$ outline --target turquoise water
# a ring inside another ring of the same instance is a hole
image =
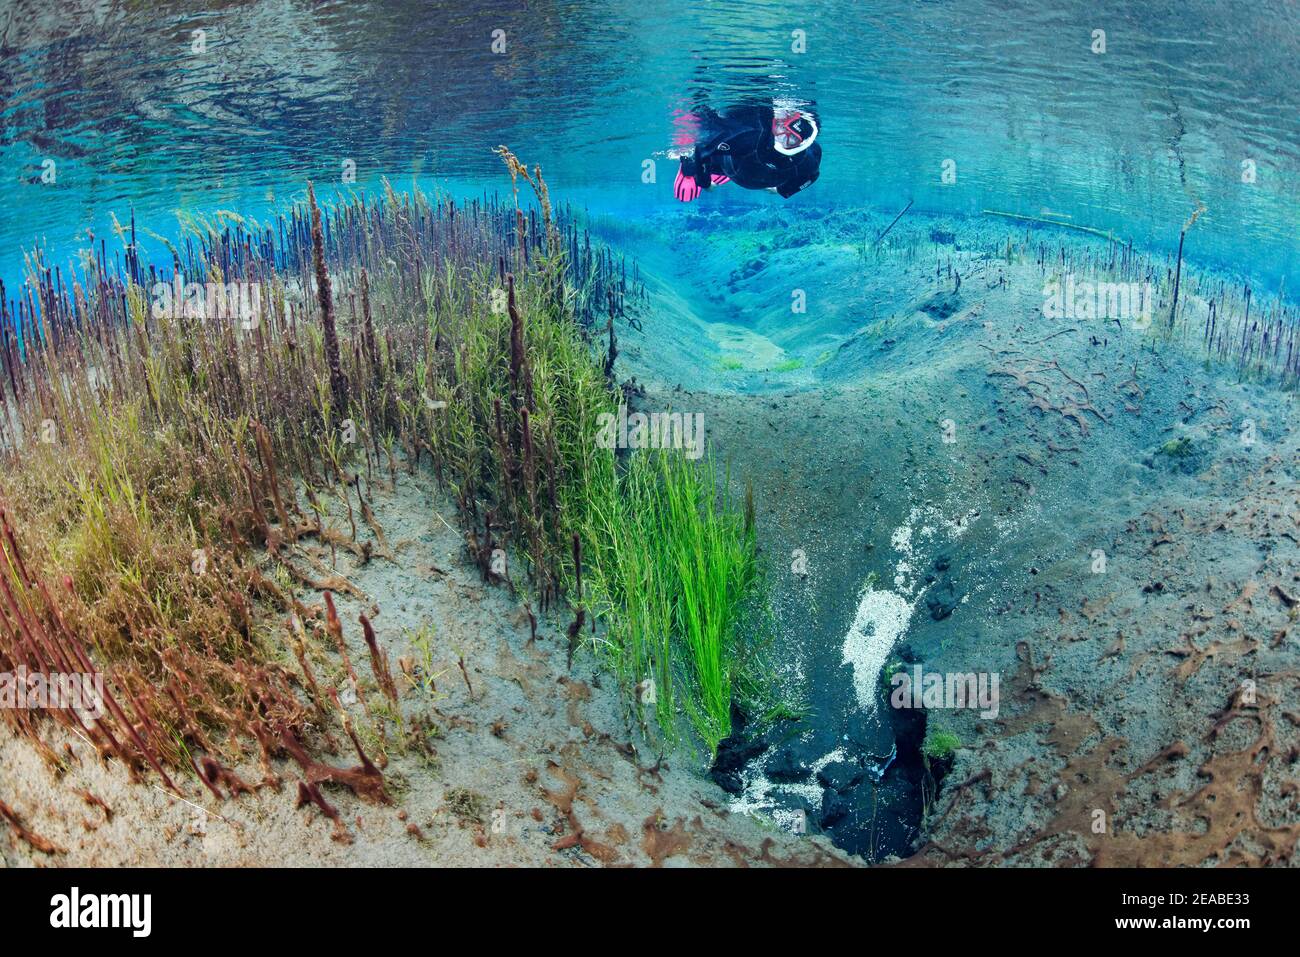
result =
[[[109,229],[111,212],[162,232],[175,231],[175,213],[233,209],[248,214],[301,194],[305,180],[340,183],[343,161],[353,160],[360,186],[419,178],[457,193],[500,182],[491,147],[503,142],[543,167],[557,192],[627,217],[671,204],[673,120],[693,107],[788,97],[812,104],[822,120],[822,178],[800,205],[866,204],[974,214],[986,207],[1035,216],[1045,212],[1165,250],[1176,245],[1179,227],[1201,202],[1206,208],[1186,249],[1189,260],[1223,265],[1274,287],[1295,267],[1300,221],[1300,18],[1292,2],[1028,2],[836,2],[795,7],[773,2],[708,2],[677,10],[627,1],[576,3],[271,2],[150,4],[7,2],[0,11],[1,162],[9,177],[0,224],[0,276],[16,277],[20,249],[43,240],[57,262]],[[657,159],[657,183],[643,184],[643,162]],[[733,191],[714,203],[770,201]],[[940,182],[945,159],[956,162],[957,183]],[[1106,53],[1093,53],[1094,30],[1105,30]],[[55,162],[56,183],[40,182],[46,160]],[[1254,162],[1255,183],[1241,182],[1245,161]],[[205,52],[192,52],[196,30],[204,30]]]
[[[1254,284],[1258,302],[1294,301],[1300,206],[1300,18],[1293,4],[1012,2],[836,3],[705,2],[670,10],[642,3],[311,3],[280,0],[219,6],[13,3],[0,8],[0,160],[10,176],[0,219],[0,275],[13,298],[26,249],[41,244],[50,265],[71,263],[85,249],[134,216],[147,255],[192,218],[227,210],[262,219],[302,198],[309,179],[323,197],[416,184],[459,197],[509,189],[494,147],[502,143],[543,168],[553,196],[591,210],[593,229],[642,266],[650,291],[644,339],[620,329],[623,362],[658,377],[656,400],[695,401],[710,411],[710,450],[735,459],[762,490],[772,556],[805,553],[819,573],[781,591],[782,651],[814,694],[812,728],[792,761],[825,762],[856,747],[878,767],[904,733],[867,705],[890,644],[851,659],[849,637],[879,623],[891,585],[907,602],[909,648],[925,659],[1011,672],[1009,636],[1038,639],[1040,619],[1008,626],[1004,603],[1017,569],[1041,583],[1130,500],[1159,502],[1175,480],[1134,466],[1168,441],[1166,418],[1128,425],[1130,395],[1090,340],[1020,337],[1020,318],[1040,316],[1044,256],[1088,274],[1120,250],[1080,233],[1023,235],[987,210],[1052,220],[1124,239],[1160,274],[1189,218],[1185,261],[1215,270],[1184,293],[1195,323],[1223,277]],[[823,158],[819,181],[789,201],[724,186],[685,208],[673,199],[674,158],[693,110],[793,99],[818,114]],[[975,330],[1006,350],[1050,342],[1052,367],[1087,368],[1109,389],[1116,435],[1081,468],[1049,473],[1039,458],[1072,451],[1055,432],[1024,461],[1044,475],[1033,510],[1023,505],[1013,451],[1039,420],[994,387],[1016,373],[986,363]],[[870,856],[907,851],[927,797],[888,780],[854,806],[839,843]],[[987,428],[977,457],[952,461],[930,449],[943,414]],[[1153,395],[1181,397],[1196,368],[1148,374]],[[806,782],[778,793],[774,802],[818,813],[822,788]],[[1295,315],[1256,305],[1276,343]],[[791,319],[790,291],[807,288],[818,301],[803,319]],[[741,806],[757,806],[771,784],[747,773]],[[886,250],[863,245],[910,203]],[[1125,371],[1149,360],[1134,337],[1122,344]],[[800,394],[814,398],[791,411],[775,402]],[[1060,588],[1074,601],[1079,584],[1062,572]],[[864,388],[841,402],[835,388]],[[1189,500],[1204,492],[1184,476]],[[824,413],[832,425],[801,427]]]

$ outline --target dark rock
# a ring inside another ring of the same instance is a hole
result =
[[[935,621],[942,621],[951,616],[957,605],[957,601],[947,598],[937,596],[931,599],[927,599],[926,604],[931,617]]]
[[[828,764],[817,773],[816,778],[819,784],[837,792],[843,792],[855,786],[862,781],[865,775],[864,769],[856,764],[844,761],[836,761]]]
[[[818,820],[819,826],[824,829],[832,827],[847,817],[850,810],[850,802],[835,791],[829,789],[824,792],[821,810]]]
[[[733,795],[740,795],[744,789],[744,783],[739,773],[732,771],[721,771],[715,768],[710,772],[710,776],[719,787],[726,792]]]
[[[752,736],[747,733],[748,718],[733,702],[731,710],[732,733],[720,743],[710,773],[713,780],[725,791],[733,795],[742,793],[744,786],[740,771],[768,748],[768,742],[760,736]]]
[[[798,781],[806,779],[811,774],[811,766],[821,753],[815,747],[793,740],[782,745],[774,751],[766,766],[766,776],[774,781]]]
[[[956,607],[956,603],[940,599],[929,599],[927,604],[931,617],[934,621],[942,621],[951,616]]]
[[[846,717],[842,740],[851,745],[858,751],[865,751],[871,747],[879,734],[877,719],[855,709]]]
[[[936,621],[942,621],[950,616],[960,602],[961,596],[951,581],[947,581],[926,600],[926,605],[930,612],[931,618]]]
[[[950,568],[952,559],[951,555],[947,554],[940,554],[935,560],[933,564],[934,571],[945,572]]]
[[[926,734],[928,715],[924,709],[906,708],[891,709],[890,717],[898,756],[894,766],[911,764],[921,767],[920,751]]]
[[[810,769],[807,765],[800,763],[790,752],[782,750],[776,753],[770,760],[766,770],[767,776],[774,781],[796,781],[804,779],[808,776]]]

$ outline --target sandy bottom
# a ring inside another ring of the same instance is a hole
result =
[[[866,257],[845,239],[846,221],[804,224],[793,214],[762,212],[732,222],[705,212],[673,247],[681,263],[659,262],[686,310],[654,313],[622,346],[645,388],[643,406],[704,413],[709,452],[729,464],[734,487],[753,482],[780,623],[777,661],[791,688],[811,705],[791,744],[809,771],[802,779],[776,784],[767,776],[779,749],[756,759],[740,806],[824,811],[835,797],[815,776],[827,754],[870,768],[889,747],[888,705],[877,677],[885,660],[904,651],[929,671],[999,676],[1001,703],[996,719],[965,709],[933,709],[926,716],[963,743],[938,796],[908,791],[899,767],[848,792],[850,813],[829,831],[841,845],[899,854],[921,864],[1126,864],[1279,863],[1292,858],[1300,829],[1293,760],[1300,747],[1300,415],[1295,396],[1203,364],[1190,347],[1152,340],[1116,321],[1043,318],[1044,269],[1033,257],[1004,254],[1025,235],[924,218],[900,226],[900,251]],[[756,333],[786,349],[783,362],[754,369],[755,350],[697,354],[721,316],[746,317]],[[1088,242],[1043,235],[1054,260],[1060,242],[1082,263]],[[806,292],[807,313],[791,311],[791,289]],[[874,235],[865,218],[856,235]]]
[[[816,865],[844,861],[821,836],[795,837],[760,819],[728,813],[722,792],[685,760],[639,753],[622,720],[616,689],[602,686],[597,662],[580,652],[568,670],[566,621],[541,621],[535,643],[524,613],[505,589],[484,586],[464,560],[460,538],[432,506],[440,500],[431,480],[402,473],[396,491],[376,492],[376,513],[397,560],[373,559],[362,568],[343,550],[335,556],[338,571],[365,593],[366,601],[338,596],[338,605],[354,666],[365,676],[367,653],[356,615],[373,612],[377,636],[394,665],[405,655],[426,664],[412,637],[432,624],[431,657],[427,663],[436,693],[406,685],[401,701],[406,726],[427,722],[428,755],[399,755],[393,747],[385,771],[393,806],[366,804],[344,789],[325,787],[325,796],[340,812],[346,829],[338,831],[313,807],[295,809],[295,768],[283,764],[284,787],[219,802],[194,778],[180,779],[184,801],[148,783],[131,783],[119,765],[99,762],[88,744],[69,738],[70,770],[60,778],[43,765],[28,744],[0,731],[0,797],[20,815],[24,826],[61,849],[52,855],[35,851],[10,828],[0,825],[0,861],[7,865],[301,866],[394,865],[501,866],[744,866],[782,863]],[[343,690],[346,685],[338,655],[330,650],[325,673]],[[359,729],[368,725],[363,705],[343,693]],[[371,732],[362,735],[373,758],[385,750]],[[254,765],[238,769],[246,781],[260,781],[264,773]],[[341,749],[329,763],[354,765],[356,756]],[[377,709],[384,699],[373,693],[367,702]],[[463,655],[468,683],[458,666]]]

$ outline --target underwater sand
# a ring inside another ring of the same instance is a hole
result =
[[[915,217],[896,237],[909,252],[862,257],[845,235],[874,235],[872,224],[793,230],[797,245],[775,252],[761,247],[771,212],[731,220],[704,214],[665,263],[692,312],[655,311],[622,345],[647,393],[642,405],[704,412],[711,454],[730,463],[733,486],[754,482],[761,542],[771,561],[780,621],[777,661],[811,712],[789,732],[808,771],[802,780],[775,783],[765,775],[773,751],[756,760],[733,807],[816,819],[832,796],[815,779],[825,757],[878,766],[892,739],[879,672],[901,650],[935,671],[1001,675],[1001,715],[989,721],[968,710],[931,715],[963,742],[937,803],[930,807],[900,766],[851,793],[852,812],[828,831],[840,845],[876,858],[925,846],[924,863],[1084,863],[1109,848],[1124,863],[1196,863],[1244,852],[1223,842],[1152,842],[1148,853],[1092,836],[1090,810],[1103,807],[1118,831],[1198,833],[1196,814],[1164,808],[1197,791],[1197,769],[1221,747],[1225,713],[1239,748],[1263,715],[1223,710],[1243,680],[1267,686],[1272,715],[1260,740],[1272,748],[1296,748],[1296,723],[1276,719],[1296,702],[1295,596],[1300,585],[1300,521],[1295,393],[1237,380],[1232,368],[1206,367],[1197,354],[1102,321],[1044,319],[1042,268],[1030,258],[999,255],[1026,234],[982,223]],[[750,370],[755,350],[704,356],[713,368],[700,370],[698,328],[711,326],[723,310],[802,361],[798,368]],[[1260,818],[1295,831],[1299,817],[1272,765],[1261,781]],[[799,316],[790,310],[791,276],[819,291],[837,269],[836,293]],[[1074,780],[1080,757],[1102,747],[1113,778]],[[1083,255],[1092,241],[1051,232],[1032,238]],[[1158,773],[1115,784],[1172,747],[1180,754]],[[959,294],[935,263],[956,262],[963,278]],[[1161,451],[1184,436],[1195,451],[1190,461]],[[1238,432],[1243,419],[1256,423],[1258,442],[1243,447]],[[956,423],[956,442],[944,443],[943,421]],[[1096,548],[1108,558],[1104,573],[1093,573]],[[665,343],[691,344],[679,362]],[[791,569],[798,552],[806,556],[806,575]],[[1034,678],[1018,681],[1031,658]]]
[[[366,594],[366,601],[338,594],[336,600],[352,660],[363,662],[367,653],[356,614],[367,611],[396,672],[399,656],[419,656],[411,635],[432,621],[436,636],[431,670],[437,693],[404,690],[409,715],[431,710],[437,728],[427,759],[412,752],[392,760],[383,771],[396,805],[380,808],[340,789],[329,792],[345,826],[340,833],[313,807],[295,810],[290,791],[262,791],[216,804],[196,779],[181,778],[185,802],[147,784],[132,784],[119,763],[101,764],[92,748],[55,728],[56,744],[66,739],[75,757],[62,780],[50,775],[29,743],[0,728],[0,791],[32,830],[63,849],[55,856],[41,854],[12,836],[0,842],[3,865],[155,866],[759,866],[778,863],[831,864],[845,860],[825,839],[803,840],[748,816],[727,813],[721,792],[683,757],[661,761],[636,751],[622,720],[617,690],[587,653],[580,653],[569,670],[563,635],[568,622],[540,620],[536,643],[519,606],[504,589],[485,587],[465,555],[452,506],[441,498],[430,476],[401,472],[396,491],[376,495],[375,512],[397,559],[374,558],[363,567],[345,550],[337,554],[337,570]],[[82,790],[104,801],[112,816],[82,800]],[[235,767],[248,781],[260,779],[258,766]],[[459,672],[456,652],[464,656],[473,695]],[[344,702],[359,720],[363,712],[355,700]],[[320,546],[317,557],[329,564],[329,549]]]

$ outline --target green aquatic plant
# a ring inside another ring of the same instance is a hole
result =
[[[446,671],[435,673],[433,660],[434,656],[433,645],[435,634],[435,625],[431,622],[424,622],[419,628],[412,631],[407,637],[411,646],[418,656],[411,671],[407,676],[408,681],[415,687],[420,688],[424,694],[433,697],[438,695],[437,681]]]
[[[907,666],[905,662],[900,659],[892,659],[882,670],[880,674],[880,682],[882,688],[888,690],[893,688],[893,680],[896,675],[905,671]],[[869,589],[875,586],[869,583],[864,590]]]
[[[539,210],[477,201],[458,206],[389,190],[379,203],[360,197],[326,210],[311,196],[273,228],[192,222],[188,238],[169,245],[178,274],[256,288],[260,308],[243,322],[182,304],[160,309],[156,285],[170,278],[140,261],[133,222],[115,273],[104,256],[83,259],[89,272],[70,289],[33,257],[30,284],[43,308],[12,317],[0,300],[0,503],[8,503],[0,569],[13,601],[0,599],[0,670],[79,664],[109,673],[112,713],[96,726],[69,726],[135,772],[189,770],[214,791],[237,788],[222,763],[244,759],[252,742],[265,762],[289,756],[311,780],[335,780],[374,800],[386,800],[381,777],[363,751],[386,741],[385,723],[404,728],[385,657],[366,633],[378,697],[359,696],[367,724],[357,729],[335,692],[358,681],[330,592],[365,597],[321,555],[347,551],[361,563],[397,560],[370,506],[376,488],[395,487],[404,474],[428,467],[455,501],[467,552],[487,580],[514,590],[528,611],[575,607],[573,638],[596,646],[624,677],[632,711],[643,710],[635,685],[657,668],[668,705],[650,709],[665,740],[677,740],[682,716],[710,748],[727,732],[730,700],[764,684],[736,622],[754,590],[752,536],[738,541],[735,509],[715,502],[714,474],[692,463],[637,456],[626,466],[595,442],[597,417],[619,405],[600,346],[588,334],[597,310],[609,324],[636,294],[619,262],[582,233],[570,211],[553,210],[538,169],[528,175]],[[309,757],[308,744],[329,745],[342,729],[363,759],[361,769],[328,768]],[[32,715],[7,710],[3,717],[58,762]],[[589,620],[581,611],[598,601],[578,593],[579,563],[588,593],[607,599]],[[25,636],[40,622],[53,623],[50,641],[33,644]],[[304,797],[338,820],[312,783]],[[599,555],[620,557],[607,578]],[[651,588],[628,569],[655,571]]]
[[[923,755],[927,760],[941,761],[951,757],[962,745],[959,737],[955,733],[936,725],[932,724],[928,726],[921,750]]]
[[[682,709],[711,754],[730,732],[733,689],[744,658],[739,630],[746,605],[754,596],[759,577],[752,519],[735,507],[724,490],[719,498],[717,478],[710,462],[698,466],[672,450],[638,453],[627,470],[595,506],[589,532],[593,587],[609,624],[603,644],[621,677],[635,689],[639,707],[654,712],[668,737],[676,738],[675,711]]]

